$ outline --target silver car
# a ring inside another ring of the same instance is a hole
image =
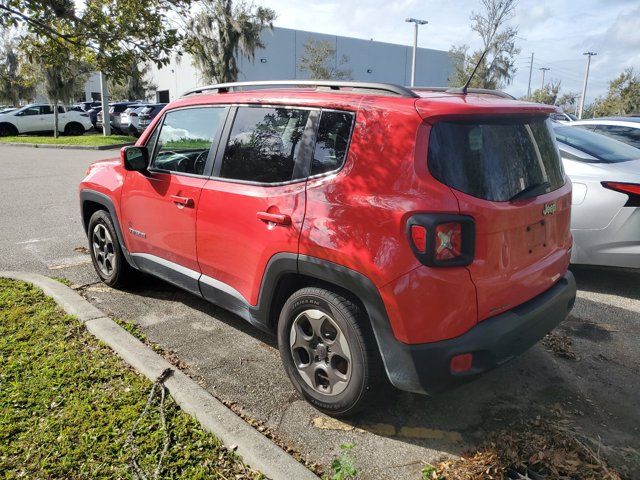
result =
[[[554,123],[554,129],[565,169],[573,184],[571,229],[574,239],[571,262],[577,264],[640,268],[640,150],[611,138],[584,129]]]
[[[572,126],[578,126],[615,139],[640,149],[640,117],[633,117],[606,117],[583,120],[577,120],[571,123]]]

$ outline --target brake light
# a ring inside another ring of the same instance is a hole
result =
[[[627,183],[623,182],[602,182],[603,187],[615,191],[622,193],[627,194],[629,197],[625,206],[631,206],[636,207],[640,206],[640,184]]]
[[[436,238],[436,250],[435,255],[437,260],[447,260],[455,258],[462,255],[462,225],[457,222],[452,222],[450,223],[440,224],[435,228]]]
[[[473,218],[462,215],[440,214],[415,214],[408,221],[408,234],[412,250],[416,256],[424,265],[436,267],[445,266],[462,266],[470,264],[473,260],[475,249],[475,224]]]
[[[426,253],[427,245],[427,231],[425,227],[420,225],[411,225],[411,238],[414,246],[418,251],[422,253]]]
[[[469,353],[461,354],[452,357],[450,363],[450,370],[455,373],[460,373],[471,370],[473,362],[473,354]]]

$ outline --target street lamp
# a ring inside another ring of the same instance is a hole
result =
[[[428,23],[428,21],[414,18],[407,18],[405,21],[409,23],[414,23],[414,39],[412,61],[411,86],[415,86],[416,59],[417,46],[418,30],[418,25],[424,25]]]

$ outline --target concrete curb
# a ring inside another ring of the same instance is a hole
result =
[[[16,142],[1,142],[0,145],[36,148],[64,149],[89,150],[114,150],[126,146],[134,145],[134,143],[127,143],[112,145],[96,146],[74,145],[65,145],[43,144],[24,143]]]
[[[66,312],[77,317],[94,336],[109,346],[125,361],[153,382],[167,368],[171,368],[174,373],[165,381],[165,385],[178,405],[186,412],[196,418],[204,429],[214,434],[228,447],[235,445],[238,453],[248,465],[274,480],[318,480],[317,476],[240,418],[194,381],[117,324],[106,315],[66,285],[43,275],[23,272],[0,271],[0,277],[24,281],[32,284],[40,288],[57,302]]]

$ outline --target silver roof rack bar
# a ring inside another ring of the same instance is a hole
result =
[[[505,92],[497,90],[486,89],[480,88],[468,88],[466,93],[491,95],[512,100],[516,98]],[[426,91],[441,92],[453,94],[463,94],[462,89],[454,87],[414,87],[413,90],[420,91]]]
[[[209,91],[216,91],[219,93],[224,93],[240,89],[250,89],[253,87],[324,87],[334,90],[339,90],[343,88],[358,90],[370,90],[390,93],[405,97],[415,98],[420,97],[415,92],[408,88],[401,86],[387,83],[365,82],[333,81],[321,80],[279,80],[275,81],[256,81],[225,83],[193,88],[185,92],[182,97]]]

